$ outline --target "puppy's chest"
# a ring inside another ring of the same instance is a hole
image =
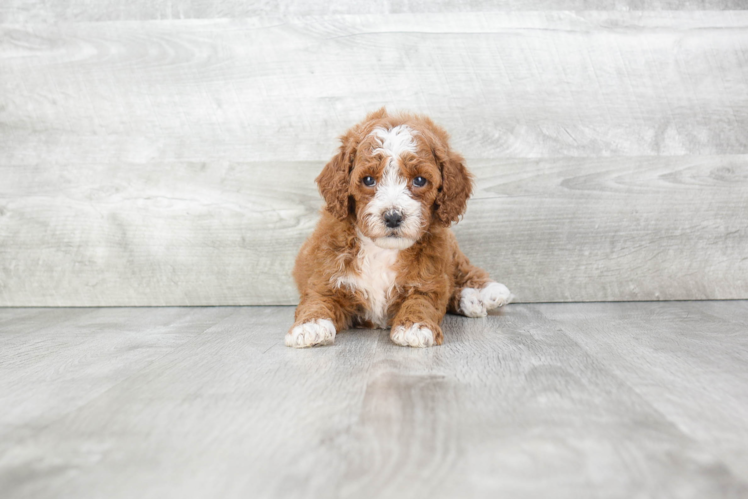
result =
[[[388,324],[388,308],[393,299],[396,292],[396,282],[397,274],[396,267],[399,251],[391,249],[384,249],[376,246],[371,240],[362,242],[360,250],[353,268],[341,281],[352,291],[359,292],[364,298],[366,311],[363,318],[370,321],[379,328],[386,328]]]

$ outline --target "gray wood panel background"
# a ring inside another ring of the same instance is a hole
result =
[[[321,201],[312,181],[335,148],[338,135],[379,105],[425,113],[444,125],[478,177],[478,190],[456,232],[467,254],[513,290],[521,302],[748,298],[748,11],[748,2],[601,2],[593,8],[585,1],[428,3],[388,2],[173,2],[159,6],[137,1],[115,9],[106,2],[6,1],[0,9],[0,306],[294,304],[297,297],[289,275],[295,253],[316,222]]]

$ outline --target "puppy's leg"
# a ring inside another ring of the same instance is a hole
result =
[[[414,293],[405,299],[394,319],[390,335],[392,341],[399,345],[414,347],[429,347],[443,344],[443,334],[439,325],[445,313],[446,307],[446,300],[439,300],[439,298],[418,293]]]
[[[505,285],[492,281],[487,273],[482,269],[472,265],[463,253],[457,248],[455,259],[454,290],[449,303],[449,312],[470,317],[479,317],[486,316],[488,311],[510,303],[513,296]]]
[[[290,347],[299,348],[330,344],[334,342],[337,331],[348,328],[350,320],[350,315],[345,309],[341,300],[336,300],[335,296],[324,296],[317,294],[305,294],[296,310],[294,324],[285,336],[285,344]]]

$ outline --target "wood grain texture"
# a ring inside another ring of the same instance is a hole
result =
[[[748,324],[748,303],[738,302],[510,305],[482,320],[447,315],[444,324],[446,344],[432,349],[401,348],[390,343],[385,329],[340,332],[334,346],[296,351],[282,345],[283,332],[292,321],[293,308],[142,309],[57,310],[69,317],[53,336],[43,315],[38,326],[28,321],[0,326],[0,337],[11,331],[24,337],[11,351],[0,349],[0,367],[20,356],[32,361],[17,378],[0,377],[0,399],[10,394],[27,431],[0,448],[0,492],[10,497],[254,497],[546,497],[742,497],[748,494],[748,436],[738,426],[748,418],[748,346],[739,326]],[[60,412],[61,402],[45,406],[35,395],[56,388],[70,394],[100,387],[113,357],[107,348],[112,330],[129,332],[121,346],[144,343],[164,350],[157,358],[149,349],[128,349],[131,368],[104,391],[91,390],[86,403]],[[47,370],[56,377],[27,376]]]
[[[563,308],[543,305],[543,314],[558,324],[572,339],[645,398],[666,418],[717,452],[733,471],[748,471],[748,456],[744,444],[748,439],[748,430],[744,424],[748,415],[748,343],[745,302],[705,302],[701,303],[675,303],[660,307],[635,303],[618,304],[612,308],[605,304],[569,305]],[[730,369],[715,369],[719,365]]]
[[[563,10],[574,11],[597,10],[690,10],[694,11],[713,10],[746,10],[748,6],[744,0],[615,0],[466,0],[458,2],[443,0],[416,2],[405,0],[383,0],[355,1],[335,0],[324,2],[316,2],[305,0],[270,0],[250,1],[228,0],[220,2],[209,2],[205,0],[184,0],[154,4],[145,0],[132,0],[126,3],[121,3],[91,0],[6,0],[0,7],[0,23],[16,24],[31,23],[196,19],[261,17],[278,16],[303,16],[400,14],[509,11],[548,11]]]
[[[454,147],[469,158],[481,188],[457,232],[468,255],[513,289],[521,301],[698,299],[748,298],[746,240],[748,121],[748,13],[727,2],[688,3],[705,11],[655,10],[675,7],[667,2],[640,3],[641,11],[554,11],[568,3],[543,2],[544,10],[514,11],[509,2],[489,13],[484,3],[465,4],[465,13],[443,4],[413,4],[402,14],[364,15],[354,9],[343,16],[316,3],[226,3],[226,19],[203,19],[213,12],[202,2],[180,4],[192,19],[174,20],[174,13],[137,7],[114,9],[90,3],[8,3],[6,22],[0,26],[0,295],[0,306],[292,304],[297,298],[288,275],[295,253],[314,225],[319,200],[311,180],[337,147],[335,138],[369,111],[381,105],[427,113],[452,133]],[[231,19],[231,8],[287,13]],[[167,20],[132,18],[131,12],[145,12]]]
[[[19,315],[0,322],[0,336],[3,351],[0,373],[3,383],[0,400],[3,411],[0,415],[0,439],[6,447],[31,435],[50,423],[83,406],[171,350],[201,333],[228,314],[229,310],[212,308],[194,309],[85,309],[20,309]]]
[[[219,163],[83,164],[0,167],[5,183],[0,186],[0,263],[0,305],[188,305],[295,304],[298,296],[289,274],[297,251],[316,222],[321,201],[313,181],[323,163]],[[454,229],[466,255],[512,289],[520,302],[737,298],[748,296],[748,159],[747,155],[711,157],[475,160],[468,163],[477,176],[476,192],[464,219]]]
[[[73,162],[242,161],[325,161],[335,149],[334,139],[370,111],[382,105],[426,113],[449,129],[457,149],[470,158],[589,156],[627,156],[748,153],[748,108],[743,96],[748,94],[748,12],[517,12],[304,18],[44,24],[1,27],[0,55],[2,124],[0,164]]]

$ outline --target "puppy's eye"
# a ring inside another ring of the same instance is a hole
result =
[[[376,182],[374,178],[370,176],[367,176],[362,179],[363,184],[369,187],[373,186],[377,183]]]
[[[420,176],[419,176],[413,179],[413,185],[417,187],[423,187],[427,183],[426,179]]]

